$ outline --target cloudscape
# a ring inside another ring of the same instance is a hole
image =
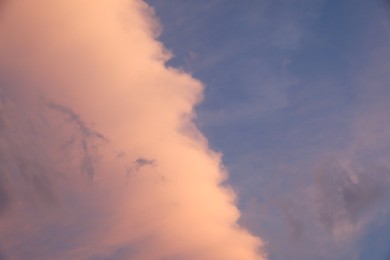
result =
[[[0,260],[106,259],[133,260],[386,260],[390,258],[390,116],[390,2],[383,0],[238,0],[0,0]]]

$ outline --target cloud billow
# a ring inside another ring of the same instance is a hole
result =
[[[12,0],[2,4],[0,29],[0,235],[2,256],[6,259],[96,259],[100,257],[127,259],[263,259],[261,240],[237,225],[240,215],[235,203],[235,193],[221,184],[226,178],[226,173],[221,164],[220,155],[210,150],[205,139],[193,123],[194,107],[202,98],[202,84],[183,71],[164,66],[170,55],[155,38],[160,27],[151,10],[143,1],[89,1]]]

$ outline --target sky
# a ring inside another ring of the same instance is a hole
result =
[[[7,0],[0,2],[0,259],[91,259],[180,260],[184,259],[259,260],[364,259],[385,260],[390,258],[390,116],[390,2],[383,0],[209,0]]]
[[[269,259],[386,259],[390,258],[389,221],[389,174],[390,124],[388,112],[390,108],[390,48],[390,10],[388,1],[344,0],[340,1],[322,0],[174,1],[149,0],[163,26],[161,40],[175,56],[167,63],[190,73],[205,84],[205,99],[197,108],[196,123],[208,138],[212,148],[223,153],[223,161],[230,173],[229,183],[238,193],[238,204],[243,214],[239,222],[264,240]]]

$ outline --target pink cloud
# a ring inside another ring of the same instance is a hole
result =
[[[141,1],[84,1],[14,0],[4,5],[0,31],[0,78],[1,112],[0,117],[2,136],[0,140],[1,167],[0,202],[0,237],[3,254],[11,259],[26,257],[44,259],[84,259],[99,256],[119,257],[137,259],[262,259],[262,241],[237,224],[240,214],[235,204],[235,192],[221,184],[226,178],[226,173],[221,164],[220,155],[209,149],[207,142],[192,121],[195,106],[202,98],[203,84],[182,71],[164,66],[170,54],[156,39],[159,27],[151,8]]]

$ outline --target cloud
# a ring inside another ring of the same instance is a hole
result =
[[[319,219],[325,229],[329,232],[337,239],[342,239],[352,235],[356,235],[367,222],[368,215],[372,215],[372,211],[382,200],[386,196],[387,190],[389,169],[375,165],[362,165],[357,161],[351,161],[339,155],[339,158],[329,158],[323,162],[317,171],[317,184],[316,191],[318,206]]]
[[[12,0],[3,5],[0,27],[0,171],[0,231],[2,252],[5,258],[66,259],[96,259],[100,257],[126,259],[263,259],[262,242],[237,224],[240,214],[235,204],[234,191],[221,184],[226,178],[226,172],[221,164],[220,155],[210,150],[205,139],[193,123],[194,107],[202,98],[202,84],[184,72],[164,66],[170,55],[155,38],[160,30],[151,8],[141,1],[101,1],[81,0],[55,1],[43,0],[33,1]],[[137,169],[129,174],[129,169]]]

